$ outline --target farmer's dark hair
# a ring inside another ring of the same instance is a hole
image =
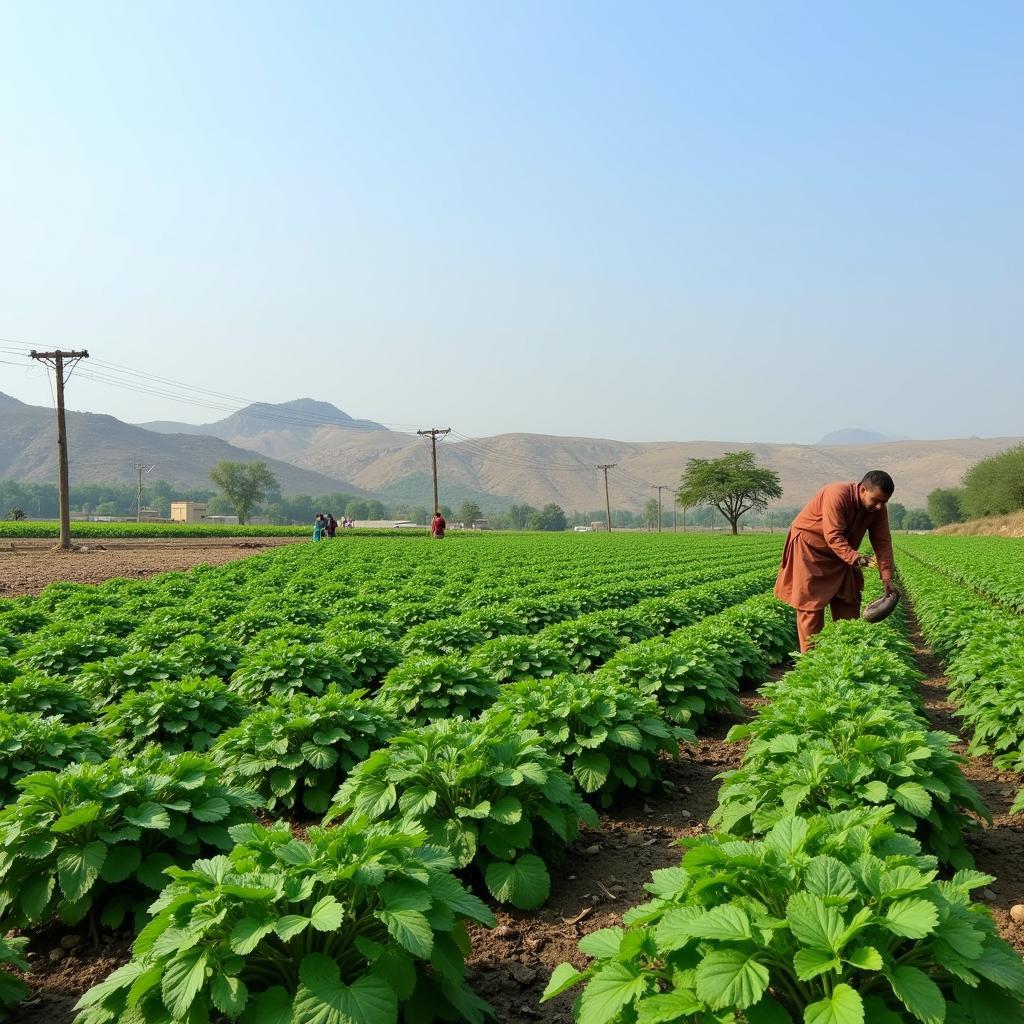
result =
[[[880,470],[871,470],[866,473],[860,482],[863,485],[872,489],[880,491],[890,497],[894,493],[895,487],[894,481],[890,475],[884,471]]]

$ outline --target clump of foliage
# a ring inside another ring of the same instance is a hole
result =
[[[0,811],[0,914],[15,927],[45,922],[55,915],[68,924],[96,914],[104,925],[116,929],[129,912],[142,910],[152,893],[165,885],[164,869],[174,864],[183,865],[204,854],[231,847],[227,827],[251,820],[255,795],[220,782],[220,768],[208,757],[193,753],[166,755],[152,747],[131,759],[114,758],[97,764],[79,763],[57,772],[38,772],[19,780],[20,796]]]
[[[490,674],[483,669],[454,658],[408,658],[389,672],[378,690],[376,700],[419,726],[434,721],[455,718],[467,719],[475,717],[492,704],[499,691],[499,687]]]
[[[475,648],[469,659],[470,666],[478,669],[499,683],[513,682],[526,679],[540,679],[571,671],[571,663],[561,647],[538,636],[508,636],[489,640]]]
[[[193,676],[180,679],[155,683],[146,690],[127,693],[117,704],[109,705],[103,710],[103,719],[111,734],[117,737],[121,753],[133,754],[152,742],[167,753],[180,753],[186,750],[202,751],[208,749],[220,733],[242,721],[249,709],[244,699],[218,679]]]
[[[0,804],[8,803],[17,797],[16,785],[19,780],[37,771],[57,771],[76,762],[100,762],[109,757],[111,752],[109,740],[89,724],[70,724],[58,717],[45,717],[36,714],[0,712]]]
[[[362,632],[349,631],[333,633],[326,638],[334,653],[339,655],[357,686],[374,687],[396,666],[402,661],[402,650],[390,639],[375,631]]]
[[[821,817],[785,817],[761,841],[741,842],[723,836],[683,840],[688,849],[680,867],[657,871],[649,887],[653,900],[626,913],[623,928],[604,929],[587,936],[579,947],[595,960],[583,973],[564,963],[553,974],[545,999],[585,981],[575,1014],[580,1024],[674,1021],[831,1024],[958,1021],[962,1024],[1020,1021],[1024,986],[1024,966],[1012,948],[999,938],[988,908],[971,900],[970,891],[992,881],[991,876],[963,870],[948,881],[939,881],[934,858],[922,855],[916,841],[897,832],[887,820],[888,810],[862,808]]]
[[[281,1024],[285,1021],[326,1024],[375,1024],[392,1021],[462,1020],[482,1024],[490,1008],[468,988],[463,957],[469,949],[466,921],[493,926],[493,914],[452,876],[453,861],[443,851],[424,845],[423,833],[373,825],[358,820],[327,831],[312,828],[305,842],[294,839],[286,827],[239,826],[231,831],[237,843],[230,855],[197,861],[190,869],[170,869],[171,882],[152,907],[154,917],[135,943],[133,959],[81,998],[76,1024],[118,1024],[129,1019],[142,1024],[241,1018],[254,1024]]]
[[[559,759],[543,747],[536,732],[519,729],[506,715],[490,721],[486,727],[461,721],[443,722],[401,734],[354,769],[337,794],[328,817],[364,816],[373,821],[398,821],[424,828],[433,844],[452,851],[459,868],[475,863],[494,899],[532,910],[547,901],[551,880],[544,857],[574,842],[581,822],[597,829],[597,815],[577,794]]]
[[[0,687],[0,712],[35,714],[60,718],[69,724],[94,721],[95,715],[91,703],[78,684],[59,678],[36,672],[20,675]]]
[[[537,634],[537,638],[553,644],[562,649],[575,672],[588,672],[605,662],[623,645],[623,641],[613,626],[603,621],[596,615],[589,615],[548,626]]]
[[[102,705],[115,703],[131,692],[143,692],[156,684],[178,678],[182,675],[182,666],[176,659],[165,652],[138,651],[107,658],[84,667],[75,677],[76,682],[95,704]]]
[[[15,660],[27,669],[40,671],[57,676],[67,676],[84,665],[120,654],[124,647],[122,641],[109,635],[98,633],[89,627],[60,625],[48,627],[37,632],[21,648],[15,656]]]
[[[355,680],[344,658],[328,644],[279,640],[254,649],[245,654],[230,681],[232,687],[248,700],[256,700],[270,696],[286,697],[302,692],[321,693],[333,685],[346,690],[355,688]]]
[[[24,999],[28,990],[24,982],[11,972],[10,968],[27,973],[30,967],[25,955],[29,939],[25,937],[0,937],[0,965],[8,969],[0,971],[0,1015],[5,1015]],[[7,1018],[0,1016],[0,1021]]]
[[[680,742],[695,742],[695,735],[666,721],[655,699],[640,694],[635,688],[586,675],[562,675],[549,680],[523,682],[503,687],[491,713],[508,715],[521,727],[538,731],[544,746],[559,757],[586,793],[600,793],[603,806],[609,805],[620,786],[648,793],[661,776],[660,754],[677,759]]]
[[[211,633],[190,633],[182,635],[166,648],[166,654],[180,665],[182,674],[188,676],[214,677],[224,680],[228,680],[237,667],[242,655],[241,646]]]
[[[409,629],[402,641],[402,650],[407,655],[430,656],[439,656],[463,654],[484,641],[486,637],[484,631],[471,619],[459,615],[422,623]]]
[[[232,780],[257,792],[268,809],[302,807],[319,814],[327,810],[332,796],[352,768],[399,731],[399,721],[391,714],[365,699],[366,690],[344,693],[333,690],[317,697],[301,693],[290,698],[271,698],[266,707],[251,714],[237,727],[219,736],[213,754]]]

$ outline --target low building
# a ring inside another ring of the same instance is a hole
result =
[[[239,517],[236,515],[205,515],[201,521],[212,525],[239,525]]]
[[[210,521],[208,514],[208,503],[191,501],[171,502],[170,511],[171,522],[200,523]]]

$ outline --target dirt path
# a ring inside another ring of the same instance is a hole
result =
[[[954,749],[969,759],[963,767],[965,777],[976,787],[993,816],[993,824],[967,837],[967,844],[975,858],[977,868],[997,878],[987,891],[993,898],[989,901],[1001,935],[1024,955],[1024,924],[1016,924],[1009,916],[1010,907],[1024,902],[1024,815],[1009,816],[1008,810],[1024,781],[1019,774],[994,770],[990,757],[969,757],[960,721],[954,714],[955,705],[948,700],[948,683],[941,664],[927,644],[912,613],[907,611],[908,634],[913,644],[917,666],[926,675],[920,686],[925,713],[934,729],[945,731],[957,736],[959,740]]]
[[[82,540],[69,552],[56,551],[52,540],[26,540],[0,541],[0,597],[12,597],[24,594],[36,594],[52,581],[99,583],[114,577],[145,578],[162,572],[187,570],[198,565],[218,565],[252,555],[266,549],[304,541],[301,537],[252,538],[96,539]]]

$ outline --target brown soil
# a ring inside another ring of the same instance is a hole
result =
[[[964,775],[975,787],[994,818],[992,824],[965,838],[980,870],[996,877],[996,881],[982,891],[982,898],[987,897],[1001,935],[1024,955],[1024,924],[1017,924],[1010,918],[1009,911],[1012,906],[1024,903],[1024,815],[1009,816],[1008,810],[1024,781],[1019,774],[993,769],[990,757],[972,757],[968,755],[960,720],[955,715],[956,705],[949,701],[946,680],[941,663],[927,646],[912,612],[908,611],[908,633],[914,645],[917,665],[926,677],[920,685],[925,713],[933,728],[951,733],[960,739],[954,749],[968,760],[963,766]]]
[[[56,551],[52,540],[26,540],[0,541],[0,598],[37,593],[50,582],[60,581],[99,583],[114,577],[145,578],[162,572],[187,570],[198,565],[217,565],[250,556],[264,549],[304,541],[301,537],[252,538],[90,539],[77,542],[71,552]]]

